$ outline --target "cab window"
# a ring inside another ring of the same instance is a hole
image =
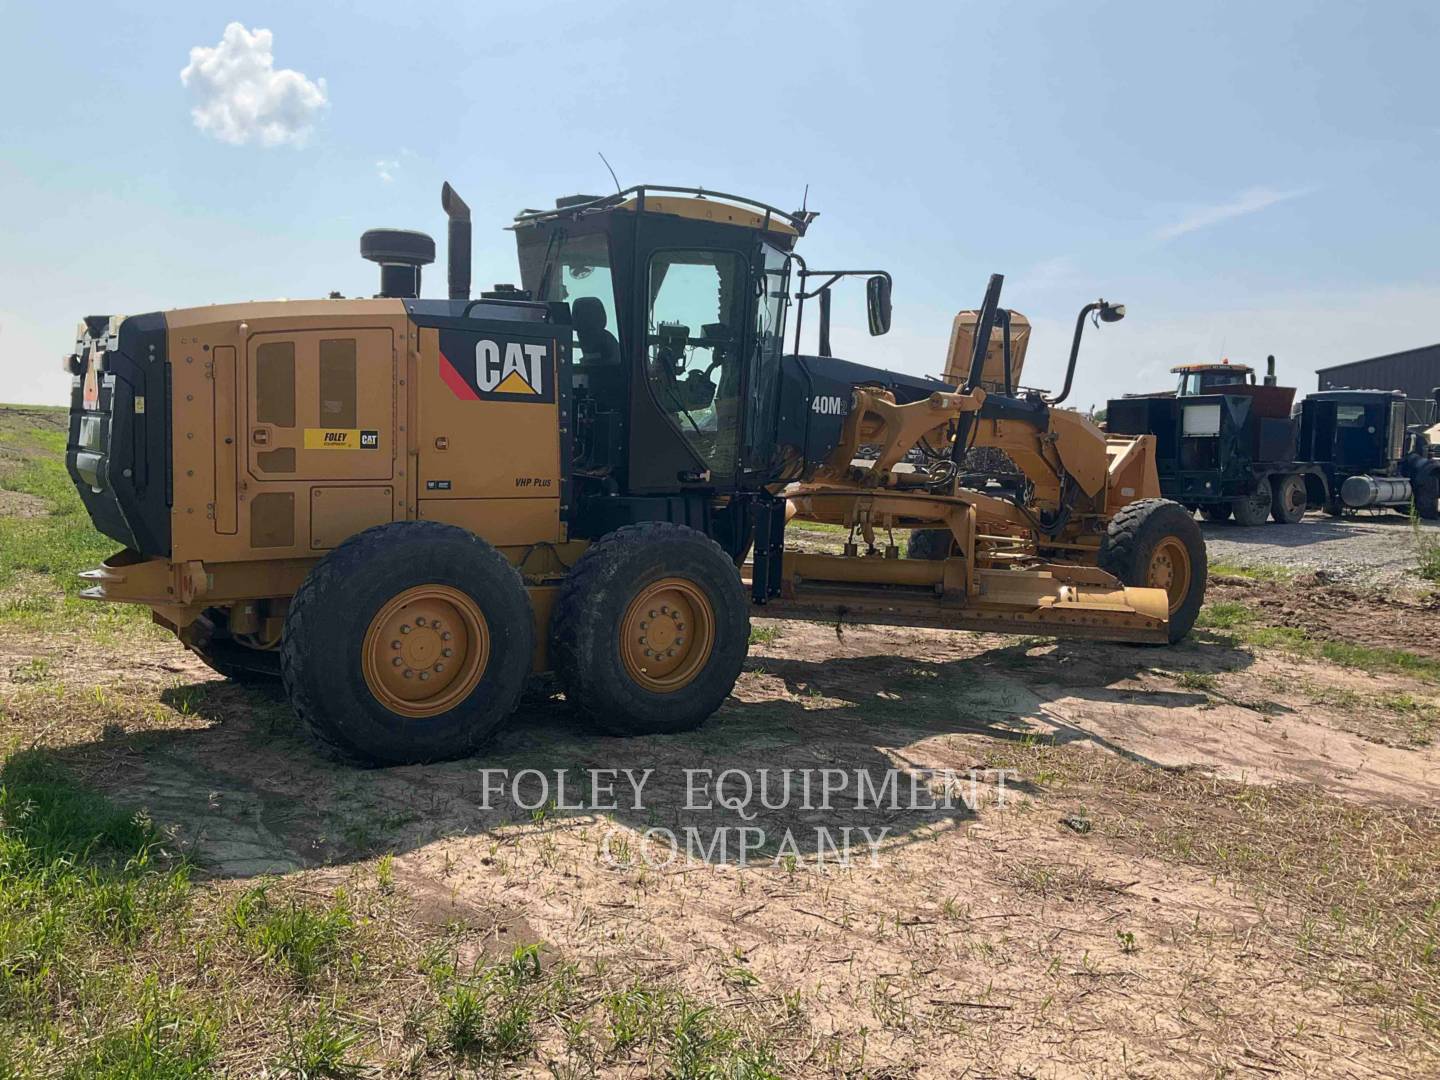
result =
[[[673,249],[654,253],[648,266],[647,377],[656,401],[707,465],[713,477],[726,478],[734,475],[736,464],[744,316],[746,293],[745,262],[737,252]]]

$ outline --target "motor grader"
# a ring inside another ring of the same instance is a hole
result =
[[[441,199],[449,220],[448,298],[422,299],[419,280],[436,247],[424,233],[375,229],[361,237],[361,255],[381,265],[381,292],[372,298],[248,303],[84,319],[68,365],[73,389],[66,463],[95,525],[124,549],[87,574],[89,598],[143,604],[211,667],[232,678],[282,678],[289,700],[316,738],[343,756],[371,763],[423,762],[472,754],[511,714],[529,675],[553,670],[570,704],[599,729],[620,734],[688,731],[705,721],[729,695],[747,653],[750,615],[936,626],[1165,644],[1188,633],[1204,594],[1206,553],[1191,515],[1159,497],[1152,436],[1112,437],[1064,407],[1086,318],[1115,321],[1124,309],[1100,300],[1081,310],[1063,391],[1051,397],[1018,388],[1026,324],[999,305],[1001,278],[994,277],[981,308],[958,319],[944,379],[917,378],[835,358],[829,349],[831,295],[844,279],[864,277],[870,333],[889,330],[891,280],[886,272],[812,270],[795,248],[816,217],[725,194],[650,184],[516,215],[520,281],[470,296],[470,209],[447,183]],[[843,555],[804,554],[785,546],[786,523],[797,517],[849,527]],[[990,485],[962,468],[967,454],[988,447],[1003,451],[1025,477],[1019,486]],[[806,301],[818,302],[819,355],[799,352]]]

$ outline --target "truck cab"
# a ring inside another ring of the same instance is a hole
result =
[[[1421,425],[1410,425],[1407,400],[1400,391],[1339,389],[1314,392],[1301,402],[1299,438],[1302,452],[1326,471],[1330,496],[1325,508],[1333,517],[1359,510],[1415,507],[1417,515],[1428,520],[1440,516],[1436,506],[1436,486],[1440,463]]]

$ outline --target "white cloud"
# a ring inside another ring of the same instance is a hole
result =
[[[1239,217],[1260,211],[1285,201],[1308,194],[1312,189],[1308,188],[1281,190],[1265,187],[1253,187],[1243,191],[1227,202],[1197,208],[1180,220],[1157,230],[1155,235],[1158,239],[1167,240]]]
[[[384,183],[392,183],[400,166],[399,160],[377,160],[375,164],[378,179]]]
[[[228,24],[218,45],[191,47],[189,64],[179,73],[183,85],[189,90],[192,101],[191,115],[197,128],[205,134],[236,146],[256,142],[263,146],[303,145],[328,101],[324,78],[313,80],[298,71],[274,68],[273,35],[269,29],[247,30],[239,21]]]

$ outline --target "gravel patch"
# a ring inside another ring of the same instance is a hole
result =
[[[1299,573],[1317,572],[1334,581],[1362,585],[1427,585],[1416,573],[1417,541],[1414,527],[1408,518],[1393,513],[1337,519],[1314,513],[1294,525],[1269,523],[1251,528],[1230,522],[1201,524],[1212,563],[1220,562],[1234,565],[1282,567]],[[1440,542],[1440,525],[1423,523],[1424,533]]]

